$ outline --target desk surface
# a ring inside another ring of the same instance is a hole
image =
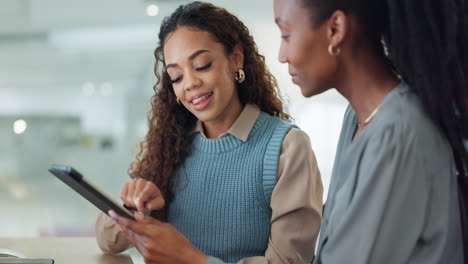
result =
[[[20,252],[30,258],[50,258],[54,259],[56,264],[133,264],[131,258],[128,254],[112,255],[104,255],[98,246],[95,237],[85,238],[58,238],[52,237],[50,238],[0,238],[0,248],[5,248]]]

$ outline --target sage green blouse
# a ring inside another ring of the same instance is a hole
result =
[[[413,94],[405,83],[401,83],[388,94],[374,119],[360,135],[353,139],[353,135],[357,128],[357,117],[351,106],[347,109],[338,146],[327,202],[325,207],[317,253],[313,263],[333,264],[348,263],[352,264],[371,263],[380,263],[463,264],[463,256],[460,219],[458,205],[456,171],[450,145],[423,110],[418,97]]]

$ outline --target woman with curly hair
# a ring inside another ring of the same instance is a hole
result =
[[[142,254],[148,263],[205,263],[210,255],[231,263],[288,263],[311,262],[320,224],[322,207],[322,184],[314,155],[307,135],[289,122],[290,116],[284,112],[275,79],[266,67],[264,57],[260,55],[249,31],[239,19],[222,8],[207,3],[195,2],[180,7],[162,22],[159,35],[159,44],[155,52],[155,72],[158,78],[149,119],[149,132],[141,146],[141,150],[131,168],[130,175],[133,179],[124,186],[121,197],[127,207],[135,208],[137,221],[128,220],[111,213],[112,219],[102,214],[97,221],[97,239],[104,252],[120,252],[133,244]],[[143,215],[150,212],[152,218]]]

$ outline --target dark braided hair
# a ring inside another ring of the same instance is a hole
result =
[[[468,197],[468,155],[467,145],[468,133],[468,7],[464,0],[302,0],[302,4],[311,11],[312,26],[319,26],[332,15],[333,11],[340,10],[356,17],[369,41],[373,44],[373,48],[383,57],[392,64],[393,69],[414,91],[418,95],[427,114],[449,141],[454,154],[457,170],[459,174],[459,194],[462,210],[462,222],[465,226],[468,221],[466,217]],[[381,43],[385,43],[389,53],[388,58]],[[464,231],[464,238],[468,236],[466,225]],[[464,241],[466,256],[468,241]]]
[[[164,45],[168,36],[182,26],[210,33],[214,40],[223,45],[227,54],[232,54],[236,45],[241,45],[244,50],[244,69],[246,76],[245,81],[237,85],[238,93],[241,104],[256,104],[262,111],[285,120],[290,120],[289,116],[283,109],[283,104],[280,97],[277,82],[266,66],[265,59],[258,51],[257,47],[247,27],[235,16],[224,9],[208,3],[194,2],[179,7],[169,16],[164,19],[161,25],[159,35],[159,44],[154,53],[156,59],[154,70],[158,82],[154,85],[155,94],[151,101],[152,108],[148,117],[149,132],[140,146],[140,151],[130,168],[129,173],[132,178],[141,178],[153,182],[159,187],[167,205],[173,200],[174,194],[172,188],[174,180],[174,175],[178,167],[181,166],[190,153],[192,139],[191,134],[196,124],[197,118],[184,107],[177,103],[171,81],[165,67],[164,54]],[[151,216],[166,221],[166,209],[157,212],[153,212]]]

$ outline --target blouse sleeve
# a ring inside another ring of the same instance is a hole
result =
[[[99,246],[104,253],[119,253],[131,247],[132,245],[125,236],[118,225],[109,217],[106,214],[102,213],[98,216],[96,223],[96,238]]]

